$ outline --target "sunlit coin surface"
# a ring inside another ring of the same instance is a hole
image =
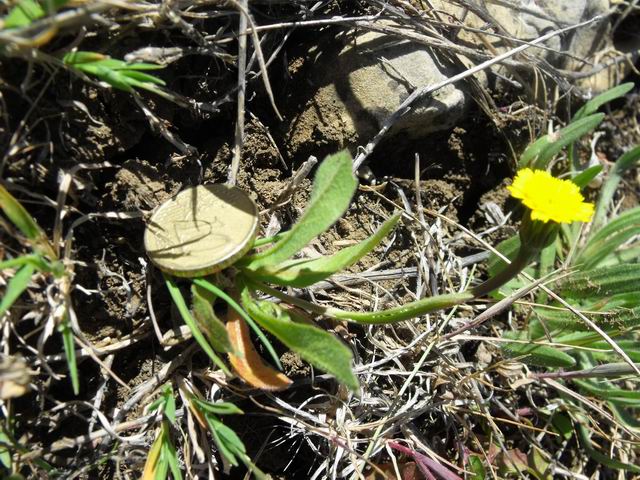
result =
[[[214,184],[188,188],[162,204],[152,216],[147,225],[144,237],[144,244],[150,260],[160,269],[175,276],[194,277],[211,274],[229,266],[244,255],[252,247],[258,225],[258,211],[256,205],[246,193],[236,187],[220,184]]]

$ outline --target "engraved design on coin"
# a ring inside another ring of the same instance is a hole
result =
[[[163,204],[152,216],[146,228],[144,240],[146,250],[152,262],[162,270],[178,276],[190,277],[204,275],[216,272],[232,264],[251,248],[258,227],[258,213],[256,205],[247,194],[238,188],[220,184],[215,184],[188,188]]]

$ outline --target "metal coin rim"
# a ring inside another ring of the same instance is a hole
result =
[[[227,186],[227,188],[234,189],[243,195],[249,201],[253,208],[254,212],[254,220],[248,235],[239,242],[237,248],[224,258],[217,260],[211,264],[191,269],[173,269],[159,264],[148,252],[149,250],[150,232],[148,224],[145,227],[144,240],[144,245],[147,256],[152,263],[162,271],[178,277],[189,278],[204,276],[218,272],[230,266],[242,257],[253,247],[254,241],[257,235],[259,219],[259,212],[256,204],[246,192],[234,186]],[[150,224],[163,206],[185,192],[200,187],[209,187],[217,185],[226,186],[225,184],[207,184],[187,188],[179,192],[175,195],[161,204],[148,220]]]

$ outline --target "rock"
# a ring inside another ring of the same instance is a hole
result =
[[[322,47],[310,51],[307,57],[290,69],[305,69],[299,63],[311,64],[310,75],[304,79],[307,83],[307,103],[298,106],[286,136],[289,156],[304,155],[364,144],[378,132],[383,123],[414,90],[438,83],[460,72],[462,68],[447,64],[438,50],[392,35],[362,30],[350,30],[331,42],[343,42],[338,48]],[[593,59],[608,40],[611,27],[606,14],[610,7],[610,0],[497,0],[483,3],[473,11],[467,11],[447,0],[431,0],[441,17],[453,24],[462,22],[476,31],[459,29],[457,42],[469,46],[491,44],[496,54],[514,47],[517,43],[504,41],[493,35],[476,33],[478,29],[498,33],[529,42],[553,30],[572,25],[603,15],[599,21],[551,38],[544,44],[548,49],[531,48],[516,58],[522,62],[531,62],[532,57],[543,60],[559,69],[577,71],[581,68],[592,68],[582,58]],[[452,127],[461,120],[472,100],[463,81],[447,86],[415,103],[412,109],[397,122],[387,134],[387,138],[400,136],[415,138]],[[389,21],[378,21],[377,26],[399,26]],[[475,77],[482,84],[487,85],[486,77],[481,74]],[[510,74],[505,67],[494,66],[502,74]],[[579,85],[589,88],[596,84],[583,82]],[[462,64],[471,64],[471,60],[460,57]],[[600,88],[607,82],[599,81]],[[297,84],[294,91],[301,92]]]
[[[602,14],[602,19],[590,24],[553,37],[545,42],[547,49],[531,48],[526,51],[526,55],[536,57],[546,61],[557,68],[573,71],[591,67],[581,60],[593,60],[595,55],[608,45],[611,27],[607,14],[611,7],[609,0],[512,0],[508,2],[482,2],[486,14],[480,18],[481,12],[464,14],[463,9],[446,0],[434,0],[434,7],[453,17],[457,21],[464,18],[464,24],[475,29],[487,29],[487,24],[493,25],[492,32],[505,34],[521,40],[533,40],[553,30],[581,23]],[[516,45],[507,46],[492,35],[484,35],[484,40],[492,42],[498,52],[502,52]],[[459,38],[476,45],[480,39],[476,33],[461,30]],[[589,87],[588,83],[583,82],[580,86]]]
[[[313,76],[306,81],[310,82],[311,98],[296,116],[288,133],[288,146],[290,155],[304,154],[305,146],[327,145],[334,149],[355,145],[367,140],[378,132],[383,123],[414,90],[440,82],[455,74],[456,70],[438,60],[432,51],[421,45],[377,32],[358,31],[346,33],[344,46],[336,50],[317,52],[314,69],[310,69]],[[439,90],[436,94],[415,103],[411,111],[393,126],[388,136],[420,137],[433,132],[450,128],[460,120],[471,100],[460,86],[449,85]]]

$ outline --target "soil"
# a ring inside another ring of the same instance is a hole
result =
[[[35,148],[11,156],[4,166],[3,177],[22,189],[14,192],[48,233],[52,232],[54,211],[44,199],[57,197],[58,175],[80,164],[110,163],[98,169],[78,169],[68,200],[69,213],[64,223],[65,233],[83,214],[96,216],[73,230],[74,289],[72,298],[78,323],[88,342],[106,346],[134,333],[146,332],[143,340],[115,352],[111,369],[128,387],[110,380],[104,389],[101,410],[113,413],[145,382],[158,373],[183,347],[165,350],[152,333],[150,301],[161,332],[169,331],[182,323],[166,291],[161,274],[147,261],[142,242],[146,217],[156,207],[189,185],[225,181],[232,154],[234,110],[224,105],[217,115],[194,117],[163,100],[144,93],[144,99],[170,129],[194,149],[181,153],[159,135],[128,94],[82,82],[61,73],[54,77],[31,118],[51,118],[50,123],[34,126],[28,137],[36,145],[48,138],[48,148]],[[410,142],[383,142],[368,161],[369,171],[344,218],[305,250],[306,254],[329,254],[365,239],[406,200],[413,209],[417,206],[413,163],[417,155],[420,160],[419,189],[423,206],[477,232],[495,226],[484,206],[492,201],[504,214],[511,209],[505,187],[514,169],[513,153],[528,141],[525,116],[504,116],[495,122],[475,107],[457,127]],[[285,120],[278,122],[258,81],[250,82],[251,103],[237,185],[250,194],[263,213],[261,224],[265,230],[271,217],[267,212],[288,184],[293,171],[312,154],[319,158],[344,146],[355,147],[358,138],[343,138],[344,118],[318,119],[304,89],[288,89],[288,82],[315,67],[297,47],[289,47],[285,68],[269,70]],[[276,478],[307,478],[324,461],[323,452],[314,452],[302,435],[286,436],[291,427],[247,400],[239,404],[247,415],[229,420],[254,457],[269,434],[284,437],[277,448],[260,452],[257,463]],[[35,447],[49,445],[63,437],[86,434],[86,419],[52,412],[58,401],[75,399],[69,388],[65,362],[51,363],[58,380],[41,371],[35,382],[50,395],[42,411],[32,407],[38,396],[32,392],[13,405],[20,420],[15,438],[23,438]],[[613,104],[596,151],[606,165],[640,141],[640,94],[635,89],[621,104]],[[423,234],[412,222],[403,221],[393,237],[348,270],[354,274],[377,266],[386,269],[418,266],[414,240]],[[283,231],[301,215],[309,195],[310,180],[303,181],[290,202],[276,210]],[[378,288],[366,283],[353,290],[331,292],[333,305],[370,307]],[[89,357],[80,361],[81,400],[91,400],[100,388],[104,374]],[[420,423],[425,436],[434,436],[434,444],[453,445],[454,432],[441,419],[425,416]],[[293,379],[310,379],[311,367],[296,354],[279,347],[285,373]],[[332,381],[320,380],[315,384],[283,395],[288,401],[321,393],[338,403],[339,389]],[[396,300],[401,302],[417,289],[415,277],[383,281],[379,286],[396,293]],[[619,194],[623,207],[638,204],[637,178],[630,176]],[[17,85],[25,74],[25,66],[3,64],[0,73],[8,84]],[[121,464],[95,468],[104,478],[141,467],[129,458]],[[5,90],[5,100],[9,112],[25,111],[28,105],[15,90]],[[365,343],[365,328],[341,325],[327,325],[344,338],[356,337]],[[513,218],[485,238],[494,244],[516,233]],[[190,367],[205,370],[210,363],[201,351],[178,370],[188,376]],[[68,448],[47,460],[64,470],[78,452]],[[478,253],[479,249],[463,239],[450,244],[458,257]],[[493,352],[474,348],[467,356],[488,364]],[[52,355],[62,351],[57,337],[46,343],[43,354]],[[111,212],[138,214],[132,219],[105,218]],[[393,331],[405,341],[416,335],[412,329]],[[14,250],[21,248],[14,240],[3,234],[3,244]],[[129,421],[141,416],[143,403],[125,416]],[[39,327],[33,320],[19,326],[24,333]],[[195,88],[193,98],[206,97],[207,88]],[[327,291],[316,292],[320,303],[329,300]],[[443,223],[443,232],[453,237],[455,228]],[[228,478],[242,478],[241,469],[234,469]],[[327,451],[337,447],[328,441],[323,444]],[[496,93],[496,104],[508,101]],[[446,379],[445,369],[436,373]]]

